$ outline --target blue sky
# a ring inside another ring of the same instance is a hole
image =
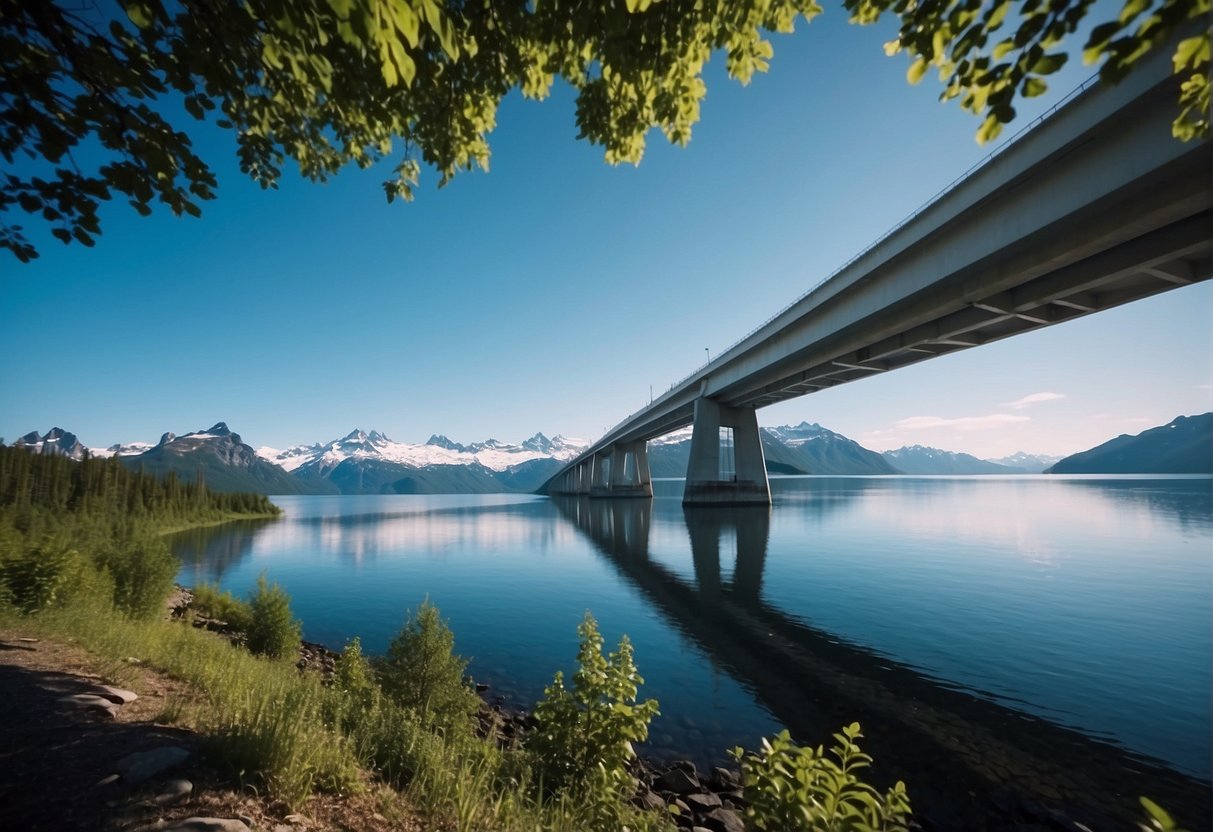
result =
[[[687,149],[672,148],[655,131],[641,166],[607,167],[599,149],[575,140],[572,96],[563,88],[542,104],[510,97],[500,111],[490,174],[466,174],[439,191],[429,171],[415,204],[386,206],[379,184],[388,170],[348,171],[326,185],[313,185],[288,172],[278,191],[262,191],[239,174],[228,136],[204,129],[196,139],[220,178],[219,196],[198,219],[139,216],[122,204],[102,212],[103,236],[94,250],[39,238],[42,257],[30,265],[0,259],[1,437],[62,425],[93,447],[200,429],[222,419],[252,444],[278,446],[336,438],[357,427],[414,442],[440,431],[458,440],[519,440],[539,431],[591,438],[702,363],[819,281],[988,153],[972,140],[979,120],[937,100],[938,83],[906,84],[904,58],[885,58],[881,46],[892,30],[850,26],[834,7],[791,37],[777,37],[771,71],[745,88],[726,78],[719,55],[710,68],[702,118]],[[1204,283],[1089,317],[764,409],[760,424],[815,421],[879,450],[917,442],[990,457],[1019,450],[1063,454],[1213,407],[1213,287]],[[1057,77],[1050,94],[1023,105],[1012,132],[1090,74],[1077,60]]]

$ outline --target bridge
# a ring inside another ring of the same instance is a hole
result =
[[[1213,276],[1213,144],[1208,140],[1183,143],[1171,137],[1170,124],[1176,113],[1179,81],[1172,77],[1170,50],[1158,49],[1117,86],[1085,85],[923,208],[763,325],[608,432],[545,483],[540,492],[597,497],[651,497],[646,441],[693,423],[684,504],[767,504],[771,499],[755,410],[761,407],[1089,314]]]

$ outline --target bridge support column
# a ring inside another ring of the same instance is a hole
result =
[[[755,410],[751,407],[731,408],[701,396],[695,403],[691,449],[683,501],[683,505],[735,505],[770,504],[771,498]],[[728,475],[722,472],[720,433],[722,427],[733,429],[734,474]]]
[[[647,442],[640,441],[613,445],[594,457],[595,473],[589,494],[592,498],[652,497],[652,488],[647,456]]]

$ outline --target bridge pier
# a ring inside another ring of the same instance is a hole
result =
[[[683,505],[770,505],[771,499],[755,408],[750,407],[730,408],[704,396],[695,400],[691,449],[683,501]],[[721,470],[721,428],[733,428],[734,473],[727,474]]]
[[[589,492],[590,498],[652,497],[653,493],[647,457],[647,442],[643,441],[616,444],[593,457],[594,475]]]

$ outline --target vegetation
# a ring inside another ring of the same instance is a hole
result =
[[[275,658],[296,658],[301,641],[301,624],[291,614],[289,595],[277,584],[269,585],[263,572],[258,578],[257,585],[249,601],[249,619],[246,633],[248,649],[253,653]]]
[[[734,749],[734,756],[742,763],[745,794],[750,804],[746,814],[757,829],[773,832],[906,832],[911,814],[910,800],[901,781],[883,795],[859,777],[858,772],[870,765],[871,757],[860,750],[857,741],[861,736],[859,723],[852,723],[833,736],[837,744],[827,754],[821,745],[816,748],[797,746],[785,729],[771,740],[764,739],[760,754],[747,754],[740,748]]]
[[[588,611],[578,628],[579,642],[577,665],[571,689],[565,686],[562,672],[558,672],[533,712],[538,724],[529,744],[548,787],[573,791],[582,794],[604,791],[626,798],[632,785],[627,767],[635,757],[632,743],[646,740],[651,719],[659,713],[656,700],[637,701],[638,688],[644,682],[634,663],[632,647],[626,636],[622,638],[617,651],[604,658],[602,652],[603,641],[594,618]]]
[[[241,169],[265,188],[275,186],[288,159],[309,179],[322,181],[350,164],[365,168],[391,156],[393,173],[383,186],[388,199],[411,199],[423,164],[437,169],[443,185],[459,172],[489,166],[489,139],[501,99],[514,89],[535,100],[547,97],[557,76],[576,91],[579,136],[603,147],[608,163],[639,162],[652,127],[676,144],[688,143],[706,90],[702,72],[715,51],[723,50],[729,75],[745,84],[774,56],[768,33],[786,33],[823,11],[816,0],[629,0],[588,4],[419,0],[251,0],[238,4],[128,0],[94,6],[55,1],[0,0],[0,153],[11,170],[0,183],[0,213],[18,209],[49,225],[58,240],[92,245],[100,232],[99,203],[118,197],[145,215],[158,200],[176,214],[199,215],[199,202],[215,197],[216,178],[179,125],[179,111],[235,133]],[[885,51],[910,55],[909,81],[916,82],[934,65],[945,85],[942,96],[985,118],[977,137],[986,141],[1015,116],[1014,100],[1044,93],[1047,78],[1068,60],[1060,44],[1085,21],[1094,0],[948,0],[931,4],[904,0],[843,0],[853,22],[869,24],[890,13],[900,21],[900,32]],[[1208,16],[1210,0],[1124,0],[1119,15],[1093,28],[1082,56],[1114,82],[1187,22]],[[1208,29],[1179,42],[1173,57],[1175,73],[1185,78],[1174,134],[1186,139],[1208,134]],[[25,262],[38,255],[21,226],[0,221],[0,245]]]
[[[453,653],[454,635],[427,597],[415,614],[410,613],[402,629],[393,639],[377,669],[385,695],[398,705],[417,714],[423,724],[457,732],[469,732],[472,717],[479,704],[479,699],[464,678],[467,661]]]

